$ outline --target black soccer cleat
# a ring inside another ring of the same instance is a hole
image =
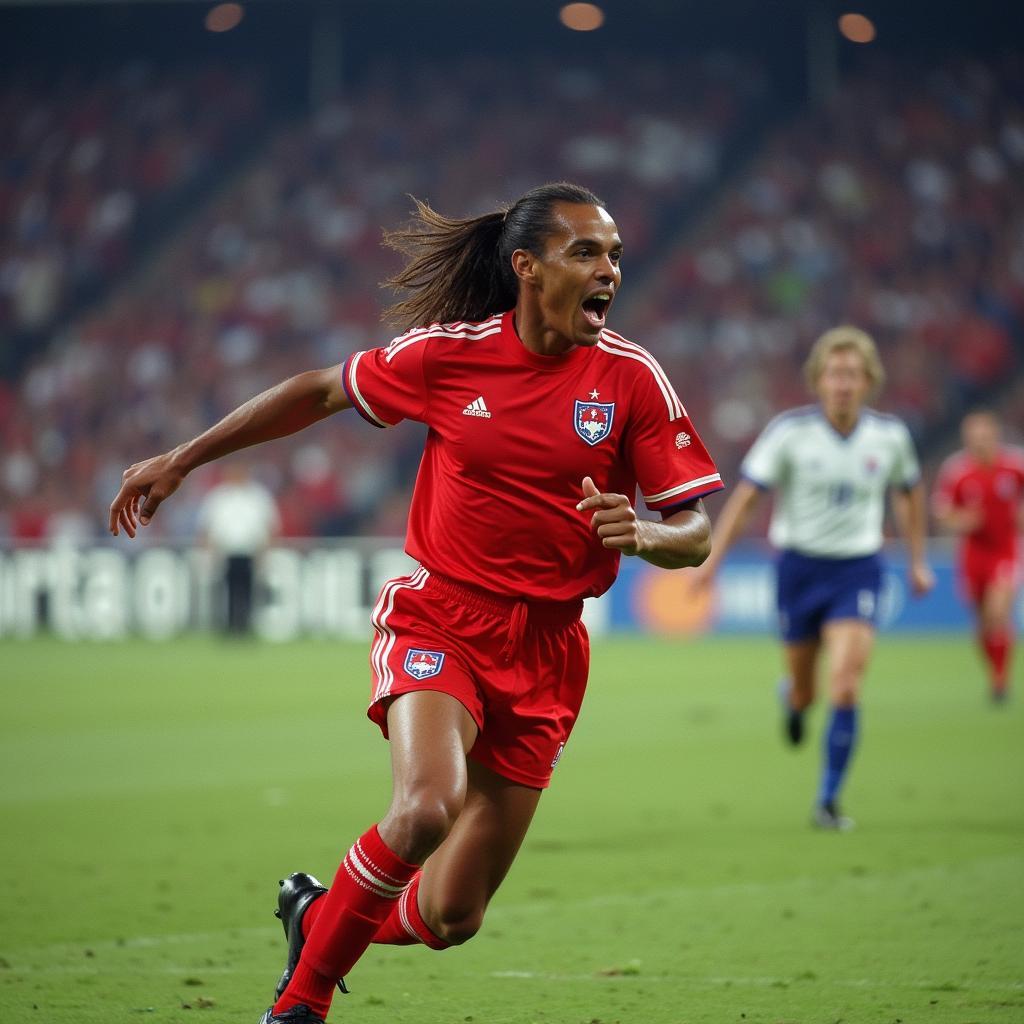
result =
[[[280,1014],[274,1014],[272,1006],[268,1008],[259,1020],[257,1024],[325,1024],[324,1019],[318,1016],[305,1004],[298,1004]]]
[[[285,990],[298,963],[305,941],[302,928],[302,919],[309,906],[328,891],[314,876],[304,872],[295,872],[279,882],[278,909],[274,913],[281,921],[288,944],[288,955],[286,965],[276,989],[276,998],[280,998]],[[348,994],[343,978],[336,982],[341,993]],[[310,1019],[319,1022],[319,1017]]]
[[[853,819],[842,814],[834,801],[817,805],[814,810],[811,821],[812,825],[823,830],[840,831],[847,831],[853,828],[855,824]]]
[[[785,727],[786,736],[791,745],[797,746],[802,743],[804,736],[804,711],[789,707],[786,714]]]

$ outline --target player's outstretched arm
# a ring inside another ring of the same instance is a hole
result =
[[[638,518],[628,497],[622,494],[600,493],[590,476],[582,480],[583,499],[576,505],[579,511],[593,511],[591,527],[606,548],[615,549],[626,555],[638,555],[652,564],[669,569],[700,565],[707,557],[710,550],[710,523],[700,500],[695,500],[662,522],[645,521]]]
[[[743,534],[762,493],[761,489],[746,479],[740,479],[722,508],[714,524],[712,549],[709,557],[700,569],[700,582],[710,583],[718,569],[725,555],[736,539]]]
[[[123,475],[121,488],[111,504],[109,514],[109,530],[115,537],[122,529],[133,538],[139,525],[147,526],[160,504],[176,491],[188,473],[200,466],[238,450],[296,432],[351,405],[342,385],[341,366],[323,370],[309,371],[290,378],[249,400],[202,434],[170,451],[129,467]]]
[[[927,561],[927,506],[924,485],[920,481],[909,489],[893,491],[893,508],[896,518],[906,542],[910,559],[909,575],[912,591],[917,596],[921,596],[929,592],[935,585],[934,575]]]

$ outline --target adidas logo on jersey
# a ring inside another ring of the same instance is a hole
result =
[[[492,414],[487,408],[482,396],[481,395],[463,409],[463,415],[472,416],[483,418],[491,418]]]

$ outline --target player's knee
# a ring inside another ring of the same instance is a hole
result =
[[[867,657],[853,656],[845,659],[836,666],[832,674],[832,688],[833,694],[840,694],[856,696],[858,692],[867,667]]]
[[[407,854],[398,851],[404,858],[420,863],[441,844],[450,832],[461,809],[461,802],[455,796],[428,790],[408,794],[392,806],[389,816],[391,823],[403,840],[402,844]]]
[[[463,907],[454,906],[449,908],[441,908],[436,926],[440,937],[445,942],[451,945],[461,945],[473,938],[479,931],[482,925],[484,914],[482,909],[477,908],[467,909]]]
[[[1012,620],[1011,608],[994,607],[983,610],[981,618],[983,633],[998,633],[1010,627]]]
[[[833,705],[842,708],[849,708],[857,705],[860,688],[860,673],[852,673],[845,675],[837,675],[833,680],[831,688],[831,697]]]

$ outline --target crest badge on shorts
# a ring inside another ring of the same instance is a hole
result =
[[[442,652],[420,649],[410,649],[407,653],[404,664],[404,669],[406,673],[420,680],[435,676],[441,671],[446,655]]]
[[[574,412],[574,427],[577,435],[589,445],[594,446],[606,438],[611,432],[615,408],[615,403],[606,403],[576,400]]]

